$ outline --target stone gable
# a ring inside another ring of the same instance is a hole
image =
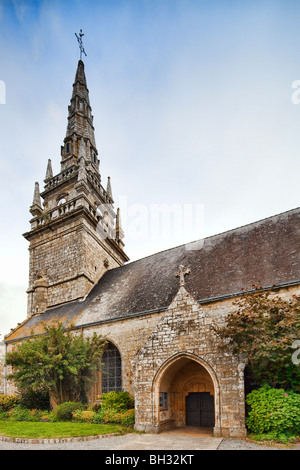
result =
[[[186,397],[191,393],[207,392],[214,397],[215,418],[214,427],[214,435],[222,435],[241,436],[245,434],[244,421],[244,391],[243,376],[244,364],[239,362],[239,358],[228,355],[220,355],[220,341],[214,333],[212,326],[215,321],[223,321],[214,316],[212,311],[205,311],[182,285],[178,292],[160,321],[136,357],[133,367],[135,372],[134,388],[137,406],[136,410],[138,429],[147,431],[158,432],[165,427],[186,425]],[[160,410],[159,400],[162,393],[167,394],[168,410]],[[226,409],[226,413],[222,412],[222,407]]]

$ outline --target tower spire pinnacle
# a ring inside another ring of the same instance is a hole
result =
[[[41,201],[40,194],[39,183],[37,182],[35,182],[34,193],[33,199],[32,206],[36,205],[40,207],[41,207]]]
[[[61,163],[61,171],[78,164],[79,153],[80,149],[80,143],[84,138],[86,149],[85,159],[91,162],[97,172],[99,171],[98,164],[99,166],[98,153],[96,146],[95,135],[93,123],[92,109],[90,105],[89,96],[83,61],[79,59],[75,77],[72,95],[68,111],[68,121],[65,139],[61,151],[62,160]]]
[[[40,192],[39,183],[37,182],[35,182],[33,199],[32,204],[30,207],[30,211],[33,216],[38,216],[42,213],[42,209]]]
[[[50,158],[49,160],[48,158],[47,170],[46,171],[45,179],[44,181],[46,182],[53,177],[52,163]]]
[[[111,200],[113,201],[112,191],[111,184],[111,179],[108,175],[107,186],[106,191]]]
[[[120,208],[117,208],[116,223],[116,238],[119,244],[121,244],[124,246],[123,240],[124,236],[124,232],[122,228],[122,225],[120,212]]]

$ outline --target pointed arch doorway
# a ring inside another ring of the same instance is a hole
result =
[[[194,426],[213,429],[218,426],[219,420],[219,390],[217,381],[214,373],[210,366],[201,359],[191,354],[185,353],[181,353],[174,356],[163,364],[156,375],[153,388],[154,410],[155,415],[154,420],[157,424],[158,431],[173,427]]]

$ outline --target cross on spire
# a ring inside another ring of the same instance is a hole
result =
[[[83,44],[82,38],[84,35],[84,33],[82,33],[82,29],[80,29],[80,32],[78,36],[76,32],[75,35],[78,41],[80,50],[80,60],[82,60],[82,52],[86,57],[87,55],[84,49]]]
[[[184,286],[185,284],[185,275],[191,274],[190,273],[190,269],[188,268],[184,268],[184,266],[182,265],[179,266],[179,271],[175,273],[175,276],[180,278],[180,286]]]

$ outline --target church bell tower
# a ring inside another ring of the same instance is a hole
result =
[[[30,210],[32,217],[30,221],[31,229],[23,235],[30,243],[29,250],[30,254],[28,300],[28,316],[41,313],[47,308],[57,306],[67,302],[84,299],[106,270],[123,265],[129,259],[124,251],[123,233],[120,221],[120,210],[115,211],[110,178],[105,190],[101,183],[98,154],[95,139],[93,120],[83,61],[79,59],[71,99],[68,109],[68,121],[65,139],[61,148],[61,166],[59,174],[53,175],[52,164],[49,159],[46,171],[44,190],[40,191],[39,183],[35,183],[33,200]]]

